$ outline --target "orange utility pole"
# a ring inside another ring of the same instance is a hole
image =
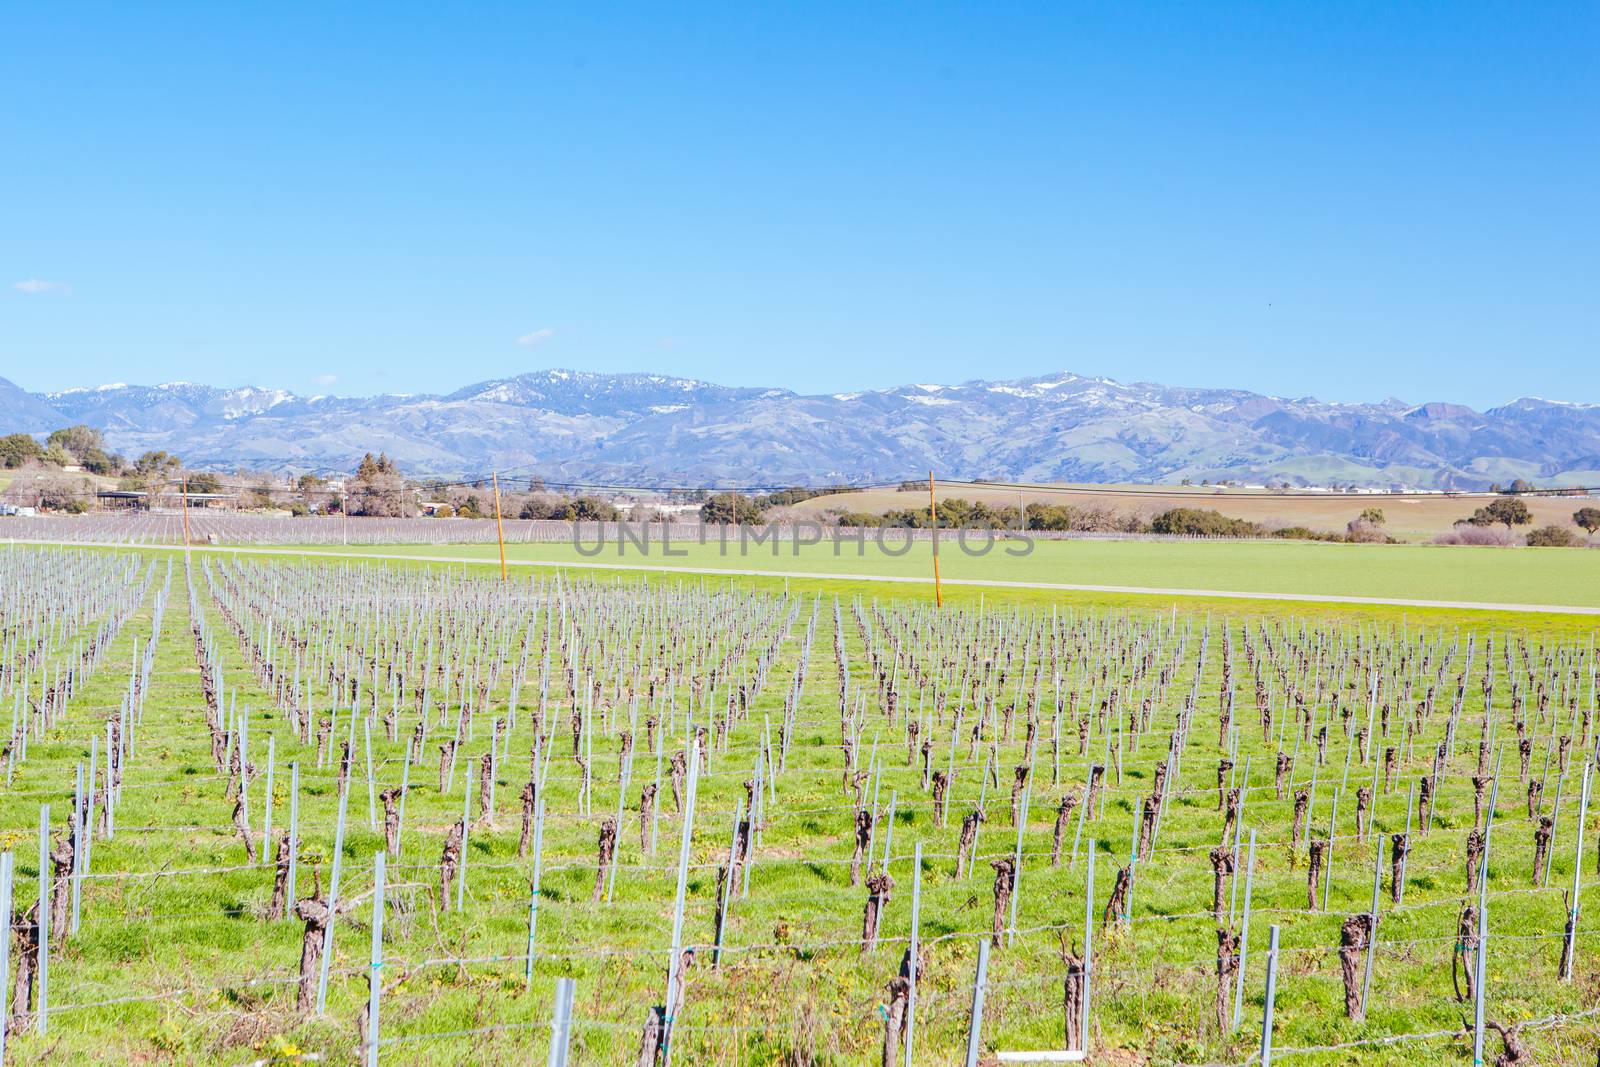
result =
[[[932,526],[932,550],[933,568],[936,596],[936,606],[942,608],[942,587],[940,581],[939,558],[938,554],[939,534],[937,519],[934,476],[930,469],[929,477],[930,511]]]
[[[187,486],[187,479],[185,475],[181,481],[182,505],[182,519],[185,548],[189,547],[191,541],[188,515],[189,503],[189,496]]]
[[[500,565],[503,583],[508,580],[500,496],[498,485],[497,472],[492,472],[495,515],[499,545]]]

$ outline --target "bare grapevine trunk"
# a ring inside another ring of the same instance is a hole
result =
[[[267,914],[268,921],[279,921],[284,917],[286,904],[287,885],[291,854],[288,833],[280,833],[277,843],[273,892]]]
[[[1404,833],[1391,833],[1391,869],[1390,892],[1392,903],[1399,903],[1401,888],[1403,881],[1403,869],[1409,848],[1408,836]]]
[[[1370,914],[1364,913],[1348,917],[1342,925],[1339,953],[1340,964],[1344,987],[1345,1015],[1351,1020],[1362,1021],[1364,1014],[1361,998],[1360,979],[1362,958],[1372,931],[1372,918]]]
[[[681,814],[683,810],[683,793],[684,779],[686,772],[686,760],[684,754],[680,751],[673,754],[670,761],[670,775],[674,804],[674,813]]]
[[[1058,807],[1053,833],[1052,854],[1051,863],[1053,867],[1059,866],[1063,840],[1066,827],[1070,821],[1071,815],[1077,804],[1077,794],[1068,792],[1062,799]]]
[[[975,858],[972,853],[979,822],[983,819],[982,811],[975,809],[963,818],[959,835],[958,850],[957,877],[962,878],[970,870]]]
[[[995,879],[993,888],[994,902],[992,937],[992,945],[997,948],[1001,946],[1005,925],[1006,914],[1015,886],[1015,868],[1012,860],[1007,857],[992,861],[991,865],[995,871]]]
[[[1231,988],[1239,968],[1238,953],[1239,937],[1224,927],[1219,927],[1216,932],[1217,938],[1217,961],[1216,965],[1217,985],[1215,1005],[1215,1015],[1219,1033],[1226,1034],[1229,1028],[1231,1001]]]
[[[1235,865],[1234,853],[1225,846],[1211,849],[1210,858],[1214,876],[1213,907],[1214,918],[1218,921],[1222,921],[1224,888],[1227,877],[1233,873]]]
[[[448,831],[442,850],[439,867],[439,904],[441,912],[450,910],[450,884],[456,877],[459,867],[465,832],[465,820],[458,820]]]
[[[1541,816],[1534,832],[1534,840],[1535,848],[1531,875],[1533,884],[1537,886],[1542,884],[1544,869],[1554,825],[1553,816]]]
[[[390,857],[398,856],[400,849],[400,833],[401,829],[398,803],[401,793],[398,786],[383,791],[378,798],[383,802],[385,846]]]
[[[880,922],[883,910],[887,907],[893,889],[893,880],[885,870],[869,876],[866,881],[868,895],[864,909],[861,955],[866,956],[876,949]]]
[[[319,895],[300,899],[295,906],[295,914],[304,924],[297,990],[296,1010],[301,1013],[311,1012],[316,1007],[316,997],[325,933],[332,914]]]
[[[854,849],[850,865],[851,886],[860,885],[863,860],[871,838],[873,819],[872,813],[863,807],[855,811],[855,834]]]
[[[483,754],[479,761],[478,792],[478,802],[480,813],[477,822],[484,825],[493,825],[493,809],[494,755],[492,750]]]
[[[1014,767],[1014,781],[1011,796],[1011,826],[1017,826],[1021,816],[1021,799],[1031,768],[1027,763]]]
[[[642,787],[640,801],[640,844],[641,852],[649,854],[651,850],[650,845],[650,827],[653,821],[657,792],[657,786],[653,783],[648,783]]]
[[[29,1012],[37,973],[39,950],[38,904],[14,914],[12,924],[12,954],[17,962],[13,981],[9,1017],[7,1023],[8,1033],[15,1034],[26,1032],[32,1023]]]
[[[602,823],[598,834],[596,879],[590,903],[599,903],[603,894],[606,880],[614,859],[617,834],[616,818],[608,817]]]
[[[1085,1047],[1083,1028],[1084,984],[1085,976],[1082,956],[1068,952],[1063,954],[1066,970],[1063,986],[1064,1033],[1066,1048],[1070,1051],[1082,1051]]]
[[[245,820],[243,796],[236,800],[233,810],[232,819],[235,828],[245,846],[248,863],[253,864],[257,861],[256,849],[251,829]]]
[[[1307,884],[1307,909],[1313,911],[1317,910],[1317,891],[1328,842],[1320,839],[1312,839],[1309,843],[1308,879]]]
[[[1477,911],[1475,906],[1468,904],[1462,908],[1458,918],[1457,941],[1454,947],[1452,963],[1452,978],[1458,1003],[1473,1000],[1475,996],[1475,959],[1478,942],[1477,933]]]
[[[1132,873],[1128,866],[1119,868],[1115,877],[1113,887],[1102,914],[1102,928],[1114,923],[1118,926],[1126,925],[1130,917],[1127,912]]]

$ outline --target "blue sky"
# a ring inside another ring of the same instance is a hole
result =
[[[32,389],[177,379],[341,393],[437,391],[542,366],[654,371],[817,392],[1061,371],[1349,400],[1395,396],[1490,405],[1523,394],[1600,401],[1600,63],[1600,8],[1593,4],[789,5],[302,5],[37,3],[0,8],[0,374]]]

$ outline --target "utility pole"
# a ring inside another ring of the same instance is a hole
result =
[[[507,568],[501,508],[500,492],[498,486],[497,472],[492,472],[495,515],[499,545],[500,565],[503,582],[507,581]]]

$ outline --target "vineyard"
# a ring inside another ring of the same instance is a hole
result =
[[[1591,1063],[1600,1030],[1600,919],[1585,912],[1600,885],[1592,796],[1600,651],[1585,623],[1511,631],[1320,615],[1314,605],[1226,614],[965,598],[945,603],[721,578],[629,577],[232,556],[212,553],[14,546],[0,556],[0,714],[12,712],[0,806],[0,955],[11,1062],[759,1064],[988,1064],[1015,1052],[1082,1051],[1099,1063],[1468,1063]]]

